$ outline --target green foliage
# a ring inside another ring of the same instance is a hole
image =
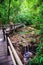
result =
[[[43,65],[43,24],[41,24],[40,27],[40,35],[41,35],[40,39],[40,43],[39,43],[37,48],[36,49],[36,56],[33,57],[28,64],[29,65]]]
[[[9,0],[3,0],[5,1],[1,4],[0,5],[0,13],[2,18],[2,22],[3,21],[6,23],[8,23],[8,10],[10,11],[9,14],[9,20],[15,21],[14,20],[14,19],[16,15],[18,12],[20,5],[22,2],[22,0],[16,0],[18,1],[12,0],[11,0],[10,4],[10,8],[9,5]],[[11,10],[9,10],[9,9],[10,9]]]
[[[42,54],[38,56],[33,57],[35,58],[33,59],[32,59],[28,65],[43,65],[43,54]]]
[[[26,25],[31,25],[31,24],[35,25],[35,28],[40,29],[40,33],[38,32],[39,35],[41,35],[40,41],[41,40],[41,43],[38,46],[36,50],[36,56],[29,63],[28,65],[43,65],[43,0],[10,0],[11,2],[10,2],[10,7],[9,7],[9,0],[0,0],[0,18],[2,18],[2,21],[7,24],[9,21],[8,21],[8,13],[9,13],[9,20],[13,21],[14,23],[25,23]],[[10,12],[8,12],[8,9]],[[23,34],[24,32],[22,32]],[[10,10],[9,10],[10,9]]]
[[[0,11],[2,19],[2,21],[6,23],[8,20],[8,0],[5,1],[5,0],[4,1],[1,5],[0,3]]]
[[[43,42],[43,37],[40,38],[41,42]]]
[[[40,35],[43,35],[43,24],[41,24],[40,27]]]
[[[37,54],[43,54],[43,43],[40,43],[37,48],[36,50]]]
[[[38,0],[33,1],[35,0],[24,0],[21,5],[20,7],[20,11],[18,11],[18,13],[15,18],[16,20],[15,21],[21,22],[25,22],[27,24],[34,24],[36,28],[40,29],[38,28],[40,28],[40,23],[43,23],[43,11],[42,13],[43,9],[43,2]],[[40,2],[41,2],[41,3],[40,4]]]
[[[39,43],[37,48],[36,49],[36,56],[33,57],[28,64],[29,65],[43,65],[43,41],[42,43],[43,38],[40,39],[41,43]]]
[[[34,24],[36,28],[37,26],[38,30],[40,27],[40,23],[43,23],[43,0],[11,0],[10,6],[10,10],[9,19],[15,22],[23,22],[24,23],[25,22],[27,24]],[[5,23],[8,22],[8,14],[9,4],[9,0],[4,0],[2,4],[0,4],[0,11],[2,18],[3,21],[4,19]]]
[[[31,17],[29,17],[28,13],[21,13],[23,14],[20,13],[16,16],[15,21],[18,22],[27,24],[31,25],[29,24],[32,24],[31,19]]]
[[[4,1],[5,0],[0,0],[0,4],[2,4]]]
[[[28,64],[29,65],[43,65],[43,43],[40,43],[37,48],[36,51],[36,56],[33,57],[33,60],[32,58]]]

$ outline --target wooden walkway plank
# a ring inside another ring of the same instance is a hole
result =
[[[7,56],[7,45],[6,41],[3,41],[3,33],[1,29],[0,32],[0,65],[13,65],[13,63],[10,56]]]

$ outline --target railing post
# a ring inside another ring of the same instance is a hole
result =
[[[3,40],[5,41],[5,30],[6,28],[4,24],[2,24],[2,25],[3,37],[4,39]]]
[[[7,44],[7,55],[10,55],[8,47],[9,45],[8,39],[9,35],[9,32],[6,32],[6,36]]]

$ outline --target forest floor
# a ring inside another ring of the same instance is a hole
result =
[[[16,33],[15,31],[14,34],[10,35],[10,39],[13,45],[17,52],[17,53],[22,61],[24,63],[26,64],[24,65],[28,65],[27,64],[30,60],[32,57],[36,55],[36,49],[40,41],[39,39],[40,39],[39,31],[41,30],[38,30],[29,26],[25,27],[24,29],[24,27],[16,29]]]

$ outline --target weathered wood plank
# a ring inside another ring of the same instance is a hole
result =
[[[13,65],[13,62],[11,61],[8,62],[0,63],[0,65]]]
[[[7,56],[7,45],[6,41],[3,41],[3,33],[1,29],[0,31],[0,65],[13,65],[13,64],[12,60],[10,56]]]
[[[2,57],[0,60],[0,63],[3,63],[12,61],[11,58],[12,57],[4,57],[6,58]]]

